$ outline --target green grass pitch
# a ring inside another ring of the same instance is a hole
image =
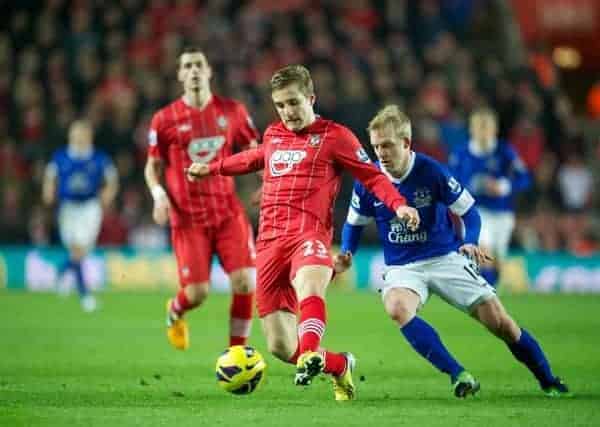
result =
[[[336,350],[353,352],[359,358],[355,378],[358,388],[358,401],[335,403],[330,382],[324,378],[306,389],[292,386],[293,368],[268,356],[258,322],[253,329],[252,344],[265,355],[268,365],[266,383],[251,396],[232,396],[220,390],[215,384],[214,362],[226,344],[228,296],[212,295],[204,307],[190,315],[192,347],[186,352],[173,351],[166,342],[163,311],[166,295],[108,293],[101,295],[102,310],[91,315],[81,312],[75,297],[63,298],[53,295],[0,292],[0,426],[262,426],[485,426],[600,426],[600,296],[534,295],[504,298],[505,305],[517,320],[538,338],[558,374],[564,377],[576,394],[575,398],[554,400],[544,397],[525,368],[514,360],[503,344],[466,316],[434,298],[421,315],[436,326],[448,348],[482,382],[482,390],[476,398],[461,400],[452,397],[448,378],[434,370],[407,345],[392,322],[385,317],[377,294],[333,292],[329,295],[329,321],[324,344]]]

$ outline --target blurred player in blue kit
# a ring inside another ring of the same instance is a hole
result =
[[[470,119],[470,139],[467,145],[450,154],[449,165],[455,177],[463,183],[475,199],[481,218],[480,246],[494,256],[494,262],[483,264],[481,273],[492,286],[496,287],[499,274],[499,264],[506,256],[515,223],[514,209],[515,197],[518,193],[527,189],[530,184],[530,176],[524,164],[510,145],[506,142],[497,138],[498,127],[495,113],[491,109],[483,108],[472,112]]]
[[[437,295],[448,303],[469,314],[505,343],[516,359],[525,365],[537,379],[543,391],[550,396],[562,396],[570,394],[567,386],[553,374],[546,356],[533,336],[518,325],[507,312],[496,295],[495,290],[479,273],[477,266],[487,260],[488,256],[478,245],[481,222],[473,197],[449,171],[435,160],[411,150],[411,121],[396,106],[388,106],[379,112],[369,124],[369,133],[372,146],[379,160],[379,166],[392,182],[398,191],[407,198],[407,204],[417,209],[421,220],[419,227],[412,231],[357,181],[342,234],[342,252],[334,258],[336,272],[341,273],[351,266],[352,254],[356,252],[363,227],[374,219],[383,249],[386,267],[381,292],[386,312],[398,325],[401,332],[412,347],[435,367],[450,376],[453,392],[459,398],[477,393],[480,387],[479,382],[447,350],[434,328],[416,314],[432,294]],[[450,213],[459,218],[463,227],[454,227]]]
[[[80,118],[71,124],[68,134],[68,144],[54,153],[45,171],[42,192],[43,201],[48,207],[56,203],[58,208],[58,222],[60,237],[70,256],[60,270],[61,276],[70,271],[74,274],[77,288],[83,310],[90,312],[97,308],[97,303],[86,284],[82,269],[82,260],[95,246],[102,220],[102,207],[110,205],[114,199],[118,190],[118,176],[116,170],[108,156],[93,146],[93,129],[91,123]]]

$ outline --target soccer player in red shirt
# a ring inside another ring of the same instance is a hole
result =
[[[296,385],[308,385],[317,374],[324,372],[332,375],[336,400],[349,400],[354,398],[355,390],[351,374],[356,360],[351,353],[336,353],[319,348],[326,324],[325,291],[334,271],[330,251],[333,230],[332,217],[334,203],[341,181],[341,172],[346,168],[413,229],[419,224],[418,211],[405,205],[405,200],[394,188],[386,177],[370,163],[369,158],[352,132],[340,124],[318,117],[314,111],[315,94],[309,70],[299,65],[291,65],[276,72],[271,79],[272,98],[281,120],[269,126],[265,132],[262,145],[227,158],[217,160],[208,164],[195,162],[187,171],[190,180],[209,175],[238,175],[264,169],[259,232],[257,243],[257,305],[270,352],[283,361],[297,364],[295,380]]]
[[[179,58],[178,79],[183,85],[184,95],[157,112],[153,117],[149,133],[149,149],[145,172],[146,181],[154,200],[153,218],[160,226],[170,222],[173,246],[177,260],[180,288],[175,298],[167,302],[167,337],[175,348],[186,350],[189,345],[188,327],[182,315],[202,303],[208,295],[211,260],[214,253],[218,255],[222,266],[229,276],[233,293],[230,311],[230,345],[245,344],[250,331],[253,304],[254,284],[250,269],[254,265],[255,251],[251,226],[240,202],[235,193],[233,177],[219,175],[197,183],[188,182],[182,170],[195,162],[205,163],[230,156],[237,149],[242,150],[256,145],[259,136],[244,106],[239,102],[212,94],[210,86],[212,71],[202,51],[193,48],[184,50]],[[161,175],[164,170],[165,187],[161,183]]]

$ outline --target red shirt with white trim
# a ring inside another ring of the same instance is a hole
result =
[[[336,122],[318,117],[314,123],[299,132],[290,131],[280,122],[270,125],[264,133],[262,146],[210,163],[211,174],[236,175],[264,169],[259,231],[257,241],[261,241],[312,232],[322,233],[330,242],[333,232],[333,215],[334,203],[340,188],[342,171],[347,170],[393,211],[405,203],[404,197],[399,194],[385,175],[371,163],[368,156],[352,132]]]
[[[207,227],[215,226],[236,213],[240,204],[235,192],[234,179],[229,176],[212,176],[196,182],[188,181],[184,171],[193,161],[206,163],[231,156],[235,151],[247,149],[252,141],[258,141],[259,135],[244,105],[234,100],[213,95],[203,110],[188,105],[180,98],[158,111],[152,118],[149,134],[149,145],[148,156],[161,159],[163,163],[167,190],[172,206],[170,217],[171,227],[188,226],[194,224]]]

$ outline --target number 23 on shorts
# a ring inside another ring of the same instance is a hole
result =
[[[314,240],[309,240],[305,241],[302,245],[303,249],[303,256],[306,257],[315,255],[320,258],[328,258],[329,256],[327,248],[322,241],[316,239]]]

